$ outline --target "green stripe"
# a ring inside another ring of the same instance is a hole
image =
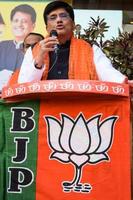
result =
[[[10,193],[6,191],[5,193],[5,197],[7,197],[3,200],[35,200],[35,192],[36,184],[35,186],[36,169],[37,155],[37,151],[38,145],[37,147],[38,139],[38,129],[39,109],[39,105],[40,105],[39,101],[31,101],[27,102],[13,104],[5,105],[4,114],[5,125],[6,145],[5,149],[6,165],[6,189],[8,188],[9,184],[10,174],[9,176],[8,168],[11,167],[15,168],[22,167],[32,171],[34,175],[34,179],[33,183],[29,186],[25,187],[21,187],[22,189],[22,193],[14,193],[10,192]],[[19,108],[17,107],[27,108],[27,107],[34,110],[35,114],[33,118],[34,119],[36,123],[35,125],[35,129],[30,132],[26,133],[20,132],[13,133],[15,132],[10,132],[10,127],[11,129],[12,123],[13,113],[11,112],[11,108]],[[14,142],[14,138],[18,137],[24,137],[29,138],[29,142],[27,146],[27,159],[22,163],[12,163],[12,157],[15,157],[16,153],[16,143]]]
[[[4,177],[5,171],[4,172],[5,167],[5,160],[4,155],[5,139],[4,128],[3,117],[3,113],[4,105],[1,99],[0,101],[0,199],[4,200],[5,188],[5,181],[4,183],[5,179]]]

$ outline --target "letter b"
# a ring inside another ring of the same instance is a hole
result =
[[[12,119],[12,126],[10,130],[12,132],[29,132],[33,130],[35,123],[34,119],[33,118],[34,114],[34,110],[30,108],[22,108],[18,107],[15,107],[11,108],[11,110],[12,114],[13,112]]]

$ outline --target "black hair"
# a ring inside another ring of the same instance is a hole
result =
[[[24,42],[27,38],[28,37],[31,35],[40,36],[38,37],[42,38],[43,41],[44,37],[42,34],[34,32],[30,32],[29,35],[28,33],[24,39]]]
[[[59,8],[64,8],[69,14],[72,20],[74,21],[74,12],[72,6],[71,7],[68,3],[61,1],[55,1],[50,3],[45,7],[44,11],[43,16],[45,24],[47,25],[47,17],[50,13],[51,12]]]
[[[28,33],[24,39],[23,44],[23,50],[25,48],[25,44],[26,45],[26,49],[29,47],[33,48],[37,43],[37,42],[33,44],[28,45],[30,44],[26,44],[25,43],[26,39],[31,35],[34,35],[40,37],[42,41],[44,38],[44,36],[42,34],[34,32],[30,32],[29,35]]]
[[[11,22],[13,18],[13,16],[14,16],[16,12],[21,12],[31,15],[31,19],[34,24],[36,20],[36,12],[34,8],[29,5],[25,4],[21,4],[23,5],[16,6],[11,12],[10,17]]]

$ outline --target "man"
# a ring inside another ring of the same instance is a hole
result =
[[[33,32],[29,33],[25,38],[23,44],[23,49],[24,55],[28,49],[30,49],[30,53],[32,48],[33,49],[34,46],[40,41],[44,39],[44,36],[39,33]],[[8,82],[8,85],[13,84],[17,83],[16,82],[16,78],[17,78],[19,73],[19,69],[17,69],[13,75],[11,77]]]
[[[38,33],[32,32],[28,34],[25,38],[23,44],[23,48],[24,54],[30,46],[32,49],[35,45],[36,44],[40,41],[44,39],[43,35],[42,35]]]
[[[29,32],[32,32],[35,26],[36,17],[36,13],[34,9],[29,5],[25,4],[15,7],[11,12],[10,17],[13,35],[14,35],[14,40],[9,40],[0,42],[0,89],[6,84],[9,78],[9,77],[12,73],[14,71],[21,66],[23,60],[24,54],[22,50],[23,46],[23,41],[26,36]],[[4,75],[4,79],[3,81],[3,76],[1,75]]]
[[[17,81],[18,83],[22,83],[36,80],[45,79],[79,79],[98,80],[114,82],[124,83],[127,78],[119,72],[113,68],[110,61],[97,46],[91,47],[88,43],[83,40],[73,38],[73,32],[75,27],[74,18],[74,14],[73,10],[71,6],[65,2],[61,1],[54,1],[47,5],[44,11],[44,19],[48,35],[47,37],[34,47],[32,53],[29,49],[25,55],[24,61],[21,67]],[[56,31],[58,36],[49,36],[53,30]]]

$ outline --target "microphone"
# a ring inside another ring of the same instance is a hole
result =
[[[51,30],[50,35],[52,37],[58,37],[58,34],[56,30]],[[57,55],[57,53],[59,48],[58,44],[55,44],[54,46],[54,50]]]

